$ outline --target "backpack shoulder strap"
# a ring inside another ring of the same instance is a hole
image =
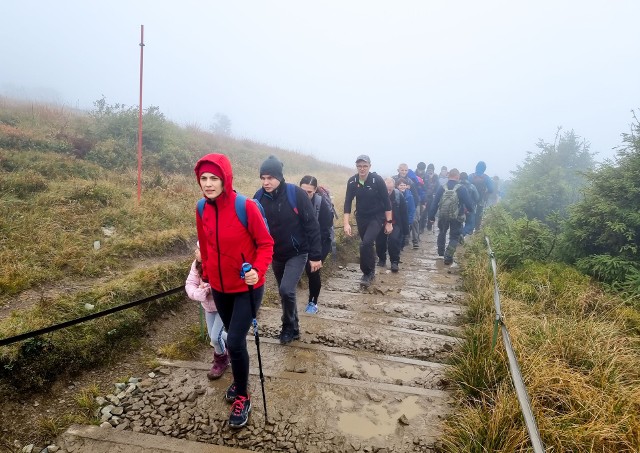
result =
[[[235,208],[236,214],[239,220],[245,228],[248,228],[248,217],[247,213],[246,206],[247,201],[254,203],[258,208],[261,214],[267,230],[269,230],[268,223],[266,218],[266,214],[263,207],[258,200],[254,199],[249,199],[243,195],[237,193],[235,203]]]
[[[400,189],[393,189],[394,191],[394,193],[395,203],[398,208],[400,205],[400,197],[403,196],[399,190]]]
[[[317,193],[315,193],[313,199],[313,205],[314,203],[315,213],[316,219],[319,219],[319,215],[321,207],[323,197]]]
[[[248,222],[246,208],[246,204],[247,198],[240,194],[236,194],[235,204],[235,208],[236,214],[242,224],[246,229],[248,226]]]
[[[205,199],[204,197],[197,201],[197,211],[200,218],[202,219],[204,209],[206,202],[206,197]]]
[[[290,183],[285,183],[287,184],[286,188],[287,198],[289,203],[296,215],[298,214],[297,200],[296,193],[296,186]]]

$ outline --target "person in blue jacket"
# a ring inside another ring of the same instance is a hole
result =
[[[418,248],[419,236],[418,228],[419,228],[416,215],[417,213],[417,209],[415,203],[414,196],[410,188],[410,184],[407,178],[400,177],[396,181],[396,187],[404,197],[406,201],[408,218],[407,222],[409,231],[403,238],[401,249],[408,244],[409,237],[411,237],[414,248]]]

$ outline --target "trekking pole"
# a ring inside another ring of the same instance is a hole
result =
[[[262,366],[258,328],[255,303],[254,302],[254,290],[253,285],[248,285],[252,318],[253,318],[252,323],[253,327],[258,359],[259,369],[259,374],[261,385],[265,418],[265,425],[267,422],[267,407],[265,390],[264,385],[264,380],[265,382]],[[244,279],[246,273],[252,269],[252,264],[244,262],[242,265],[241,277]]]

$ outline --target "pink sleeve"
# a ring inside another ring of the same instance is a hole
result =
[[[190,272],[187,279],[185,283],[185,289],[188,296],[191,299],[202,303],[207,301],[207,290],[203,288],[199,288],[202,281],[195,267],[195,260],[192,264]]]

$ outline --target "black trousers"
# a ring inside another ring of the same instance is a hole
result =
[[[456,249],[458,244],[463,223],[456,219],[438,218],[438,227],[439,231],[437,239],[437,245],[438,255],[443,256],[446,258],[453,258]],[[445,249],[447,229],[449,232],[449,242]]]
[[[385,220],[384,213],[383,213],[378,216],[372,217],[360,217],[356,216],[356,222],[361,240],[360,247],[360,268],[363,274],[367,274],[374,273],[376,264],[375,260],[376,256],[374,250],[374,244],[378,235],[383,228]]]
[[[400,258],[400,253],[403,237],[401,229],[399,225],[394,225],[392,232],[389,235],[385,234],[384,229],[380,231],[376,239],[376,253],[378,258],[383,261],[386,261],[387,250],[391,262],[399,262]]]

